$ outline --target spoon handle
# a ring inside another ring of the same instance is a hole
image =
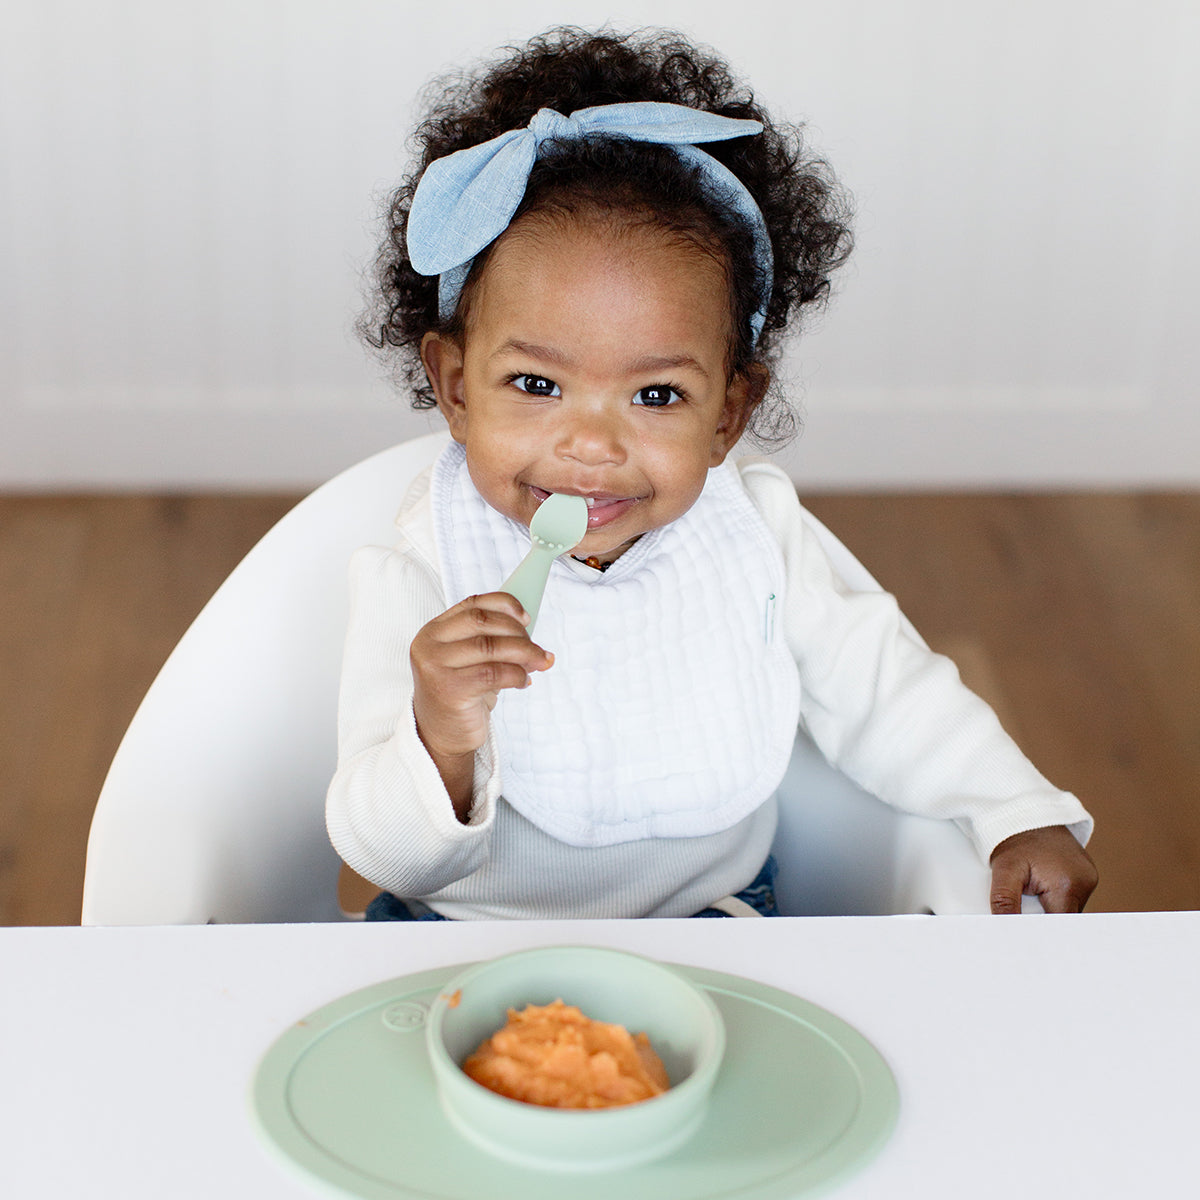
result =
[[[557,555],[550,549],[535,543],[521,562],[502,586],[500,590],[514,596],[521,604],[530,617],[528,632],[532,634],[552,564]]]

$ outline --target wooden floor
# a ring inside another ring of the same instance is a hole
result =
[[[1200,908],[1200,495],[987,495],[806,496],[808,506],[843,538],[900,602],[933,646],[956,657],[966,680],[992,702],[1019,743],[1052,780],[1078,794],[1098,819],[1092,847],[1103,880],[1090,905],[1095,911]],[[296,501],[296,496],[0,497],[0,924],[71,924],[78,920],[86,841],[92,806],[123,730],[163,659],[211,592],[256,539]]]

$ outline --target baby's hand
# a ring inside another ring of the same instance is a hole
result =
[[[1022,894],[1038,895],[1045,911],[1053,913],[1080,912],[1097,884],[1098,874],[1094,862],[1066,827],[1061,825],[1031,830],[1011,836],[999,844],[992,854],[991,912],[995,914],[1020,913]]]
[[[497,592],[467,598],[424,626],[413,640],[410,651],[414,683],[414,711],[418,733],[442,775],[460,820],[465,820],[471,797],[474,752],[487,741],[488,715],[497,702],[500,688],[524,688],[530,684],[530,672],[549,669],[554,657],[531,641],[526,629],[529,620],[518,601],[508,594]]]

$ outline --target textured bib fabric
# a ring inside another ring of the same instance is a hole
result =
[[[580,573],[560,559],[553,566],[538,620],[536,642],[555,654],[555,665],[522,690],[503,690],[492,716],[504,797],[512,807],[548,834],[574,846],[601,846],[653,837],[694,837],[720,832],[747,816],[775,792],[789,761],[799,714],[799,676],[773,615],[783,607],[784,567],[781,551],[730,464],[711,470],[698,502],[680,520],[645,535],[605,572]],[[529,530],[490,508],[471,483],[462,447],[452,442],[434,467],[431,485],[434,524],[448,607],[473,594],[495,591],[529,549]]]

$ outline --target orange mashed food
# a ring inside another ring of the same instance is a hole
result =
[[[507,1024],[484,1042],[462,1065],[468,1076],[496,1093],[527,1103],[557,1108],[594,1109],[630,1104],[657,1096],[669,1088],[666,1071],[644,1032],[632,1036],[623,1026],[594,1021],[560,999],[546,1006],[530,1005],[520,1011],[509,1009]]]

